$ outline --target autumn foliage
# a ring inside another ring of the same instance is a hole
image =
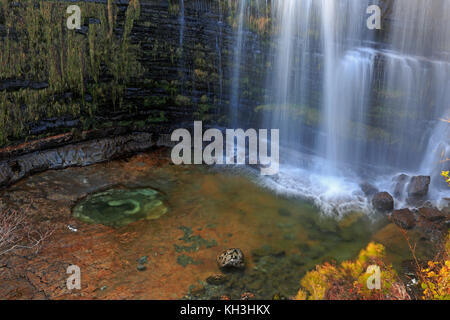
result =
[[[450,232],[447,236],[442,252],[442,256],[434,261],[429,261],[426,267],[422,268],[419,275],[420,279],[420,284],[423,291],[423,299],[432,300],[450,300]]]
[[[301,287],[295,299],[300,300],[387,300],[409,300],[410,297],[391,265],[386,265],[383,261],[385,254],[385,247],[379,244],[371,243],[366,248],[360,252],[358,258],[354,261],[345,261],[339,265],[327,263],[317,266],[315,270],[308,272],[301,281]],[[369,289],[367,283],[372,273],[366,272],[370,265],[379,266],[381,285],[380,289]]]

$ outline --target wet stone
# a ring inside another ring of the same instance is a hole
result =
[[[223,251],[217,258],[217,262],[220,268],[227,269],[241,269],[245,268],[244,256],[242,252],[239,248],[234,248]]]
[[[148,268],[144,265],[140,264],[137,266],[137,270],[142,272],[143,271],[144,271]]]
[[[435,208],[433,208],[423,207],[418,210],[419,214],[424,218],[430,221],[436,221],[441,220],[446,218],[446,214]]]
[[[389,193],[385,192],[382,192],[375,194],[372,200],[372,204],[374,208],[378,211],[383,212],[387,212],[393,210],[394,206],[394,200],[392,196]]]
[[[221,274],[214,274],[216,275],[209,276],[206,280],[207,283],[211,285],[221,285],[229,281],[229,277],[227,275]]]
[[[392,219],[394,223],[403,229],[408,230],[414,228],[416,224],[416,220],[414,214],[408,209],[403,209],[399,210],[395,210],[392,214]]]
[[[147,263],[148,261],[148,256],[144,256],[138,259],[138,263],[142,265]]]

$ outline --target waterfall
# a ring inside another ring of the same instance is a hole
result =
[[[220,104],[222,107],[223,95],[223,77],[222,56],[222,51],[223,29],[223,19],[222,6],[220,2],[219,4],[219,13],[218,30],[218,34],[216,37],[216,50],[218,57],[218,61],[219,83],[219,98]]]
[[[396,111],[402,117],[397,117],[396,123],[391,123],[391,131],[394,136],[401,141],[394,155],[388,155],[384,152],[379,152],[378,163],[386,165],[392,164],[395,168],[417,174],[431,175],[432,179],[430,190],[430,197],[435,200],[441,199],[446,191],[448,196],[448,188],[440,175],[440,171],[450,169],[450,162],[444,160],[450,158],[450,137],[449,124],[442,120],[450,118],[450,22],[448,18],[450,14],[450,3],[446,0],[427,1],[419,0],[398,0],[394,2],[392,19],[397,22],[390,32],[388,52],[384,54],[386,58],[384,76],[384,89],[398,95],[395,105]],[[383,121],[388,122],[392,115],[385,115]],[[384,104],[391,106],[389,97]]]
[[[311,74],[309,67],[314,61],[312,49],[318,42],[306,35],[309,29],[314,28],[313,11],[312,1],[274,1],[272,11],[272,19],[276,24],[275,28],[279,31],[279,37],[275,41],[277,45],[273,54],[275,58],[273,74],[268,77],[268,91],[271,93],[267,102],[273,111],[266,115],[266,127],[283,128],[283,135],[288,142],[299,146],[306,144],[307,135],[294,123],[290,119],[295,108],[301,108],[308,105],[310,100],[309,89]]]
[[[280,129],[280,137],[283,150],[281,172],[275,179],[263,182],[282,192],[297,194],[310,198],[326,212],[340,212],[366,208],[368,201],[362,196],[359,183],[368,181],[390,192],[391,178],[399,173],[434,175],[429,197],[435,200],[442,195],[443,184],[438,175],[440,170],[449,169],[449,162],[441,161],[449,157],[449,123],[441,121],[449,118],[450,80],[450,0],[391,0],[384,9],[383,30],[369,30],[366,25],[368,6],[375,4],[383,5],[386,1],[350,0],[272,0],[272,68],[268,69],[266,90],[267,95],[262,127]],[[243,37],[244,14],[246,6],[251,4],[243,0],[239,2],[237,37],[235,47],[231,107],[233,114],[239,113],[239,82]]]
[[[245,37],[244,32],[244,19],[247,6],[247,0],[240,0],[238,5],[237,12],[238,19],[237,20],[237,31],[235,43],[234,45],[233,66],[231,81],[232,81],[231,88],[230,108],[230,112],[231,124],[236,127],[239,113],[240,87],[241,61],[243,50]]]

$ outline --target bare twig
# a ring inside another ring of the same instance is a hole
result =
[[[27,215],[26,213],[28,209],[26,209],[20,213],[15,210],[5,210],[0,213],[0,256],[18,249],[26,249],[33,250],[37,253],[42,246],[43,242],[53,234],[54,230],[46,230],[44,231],[33,227],[31,223],[27,219]]]

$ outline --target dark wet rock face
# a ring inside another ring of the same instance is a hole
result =
[[[61,169],[73,166],[86,166],[134,154],[138,152],[144,151],[161,144],[153,141],[151,133],[133,133],[128,135],[92,140],[42,151],[37,151],[19,156],[8,160],[0,161],[0,186],[8,186],[31,174],[52,169]]]
[[[394,200],[392,196],[387,192],[382,192],[375,194],[372,200],[372,204],[375,209],[380,212],[387,212],[393,210],[394,206]]]
[[[242,252],[239,248],[234,248],[223,251],[217,258],[217,262],[219,267],[223,269],[244,269],[245,267],[244,256]]]
[[[408,230],[414,228],[416,225],[416,220],[413,212],[408,209],[400,209],[402,210],[397,210],[393,211],[391,218],[394,223],[403,229]]]
[[[18,90],[30,88],[30,89],[39,90],[43,89],[48,88],[49,85],[48,82],[35,82],[27,80],[13,79],[9,80],[6,80],[0,81],[0,91],[6,90],[7,91],[16,91]]]

